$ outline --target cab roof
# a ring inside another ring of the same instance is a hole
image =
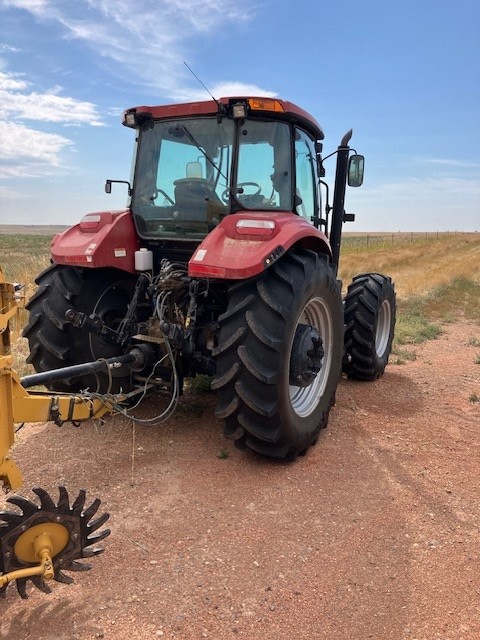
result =
[[[131,127],[136,127],[144,121],[197,116],[216,115],[229,115],[233,106],[240,103],[246,104],[248,115],[256,115],[300,124],[304,127],[318,140],[324,140],[324,133],[317,121],[306,111],[291,102],[269,97],[239,96],[223,97],[217,100],[202,101],[154,106],[139,106],[125,110],[123,118],[123,125]]]

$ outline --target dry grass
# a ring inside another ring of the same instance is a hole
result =
[[[27,288],[27,293],[33,292],[35,288],[34,281],[35,277],[49,264],[51,238],[48,236],[24,235],[20,236],[0,234],[0,244],[1,266],[7,280],[25,284]]]
[[[0,239],[0,254],[1,266],[7,281],[20,283],[24,285],[23,292],[27,301],[36,290],[35,278],[49,263],[50,237],[45,235],[19,235],[1,234]],[[14,347],[12,351],[14,369],[22,376],[35,372],[25,361],[29,353],[28,341],[20,336],[28,320],[28,312],[20,308],[18,315],[10,322],[11,332],[11,342]]]
[[[407,234],[393,242],[386,238],[384,242],[376,242],[369,245],[352,241],[347,237],[342,247],[342,254],[340,260],[340,276],[346,285],[356,273],[376,271],[391,275],[396,285],[397,295],[401,298],[408,298],[414,295],[426,295],[439,286],[448,284],[455,280],[469,280],[480,283],[480,234],[443,235],[424,238]]]

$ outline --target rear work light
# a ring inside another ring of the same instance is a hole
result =
[[[136,123],[136,117],[134,112],[125,112],[123,116],[123,120],[122,122],[125,126],[130,127],[135,127]]]
[[[238,234],[260,236],[270,236],[273,234],[275,227],[275,222],[271,220],[260,219],[241,219],[236,222],[236,230]]]
[[[232,110],[232,114],[234,119],[241,119],[246,117],[246,104],[242,102],[233,105]]]

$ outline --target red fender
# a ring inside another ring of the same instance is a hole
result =
[[[58,264],[70,265],[89,268],[114,267],[128,272],[135,273],[134,258],[135,251],[139,249],[139,241],[129,209],[121,211],[92,213],[85,216],[80,223],[60,234],[55,235],[52,240],[51,249],[52,260]]]
[[[210,277],[226,279],[245,279],[259,274],[274,262],[293,245],[297,243],[306,248],[331,255],[331,249],[326,235],[301,217],[291,213],[243,212],[226,216],[216,228],[203,240],[189,261],[188,270],[190,277]]]

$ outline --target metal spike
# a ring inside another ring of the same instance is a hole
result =
[[[85,490],[81,489],[71,508],[72,513],[77,516],[81,515],[82,511],[84,507],[86,498],[86,494]]]
[[[55,573],[54,578],[57,582],[60,582],[66,584],[70,584],[74,582],[73,578],[64,574],[61,570],[57,570]]]
[[[59,486],[59,491],[58,512],[60,513],[67,514],[71,513],[70,512],[69,496],[67,490],[64,486]]]
[[[23,521],[23,516],[17,513],[9,511],[0,512],[0,519],[4,521],[8,527],[16,526]],[[2,525],[2,529],[3,527],[4,525]]]
[[[7,498],[7,502],[14,504],[19,507],[22,511],[25,517],[29,517],[35,514],[39,509],[37,505],[29,500],[20,496],[15,495]]]
[[[104,551],[104,548],[101,544],[100,546],[92,548],[86,547],[82,549],[82,558],[92,557],[98,555]]]
[[[86,571],[91,569],[92,567],[93,566],[87,563],[81,563],[75,560],[73,560],[71,564],[65,567],[68,571]]]
[[[109,513],[104,513],[103,515],[92,521],[87,526],[87,528],[89,532],[89,534],[94,532],[102,526],[108,520],[110,516]]]
[[[25,579],[17,579],[16,582],[17,591],[22,599],[27,599],[28,597],[26,590],[26,587],[27,579],[23,578]]]
[[[87,521],[91,519],[93,515],[97,512],[100,506],[101,502],[99,498],[96,498],[92,503],[83,513],[84,517]]]
[[[32,582],[38,589],[47,594],[50,594],[52,590],[51,589],[46,583],[41,576],[32,576],[31,579]]]
[[[42,509],[46,511],[53,512],[57,509],[52,499],[47,491],[39,487],[35,487],[31,490],[39,497]]]
[[[109,535],[111,534],[110,529],[106,529],[101,532],[97,534],[90,536],[87,537],[85,541],[85,546],[89,546],[98,542],[99,542],[104,539]]]

